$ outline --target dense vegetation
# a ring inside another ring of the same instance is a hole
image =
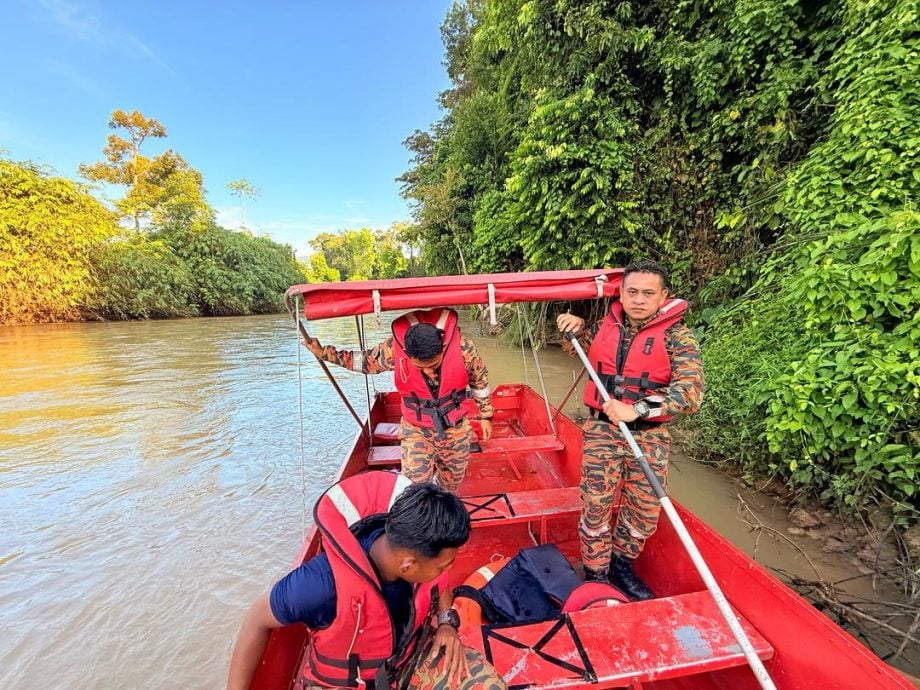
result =
[[[114,201],[111,211],[98,201],[87,186],[56,177],[34,165],[0,158],[0,323],[21,323],[89,318],[123,319],[278,312],[285,288],[306,279],[306,268],[297,262],[291,247],[259,236],[218,227],[204,193],[202,176],[171,149],[151,158],[140,152],[145,139],[166,137],[164,125],[137,112],[114,111],[109,126],[126,132],[126,138],[111,133],[103,151],[105,160],[81,167],[81,173],[90,180],[124,187],[124,195]],[[243,179],[231,187],[239,197],[255,198],[257,191]]]
[[[440,95],[445,117],[405,142],[416,158],[402,179],[404,195],[414,203],[416,227],[430,271],[448,273],[620,265],[638,256],[651,256],[671,266],[676,289],[694,299],[708,376],[707,402],[692,422],[697,452],[730,458],[754,473],[770,472],[853,505],[884,492],[903,509],[920,504],[915,478],[920,471],[920,221],[917,210],[920,97],[911,80],[919,68],[917,4],[901,0],[806,2],[795,0],[656,0],[650,3],[613,0],[470,0],[454,3],[442,28],[451,88]]]

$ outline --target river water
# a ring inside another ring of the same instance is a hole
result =
[[[280,316],[0,328],[0,688],[222,688],[230,649],[248,604],[286,571],[301,544],[305,510],[332,479],[357,427],[307,351],[299,351],[292,321]],[[742,548],[752,551],[755,539],[737,513],[738,486],[723,475],[676,456],[670,478],[671,493]],[[518,350],[477,334],[470,327],[495,383],[525,381],[540,390],[534,365]],[[576,361],[551,348],[540,357],[551,400],[559,403],[573,380]],[[782,541],[761,538],[756,554],[761,563],[812,577],[811,567]],[[313,323],[312,329],[325,343],[354,344],[353,319]],[[782,531],[786,510],[763,497],[746,495],[760,519]],[[847,562],[819,552],[810,554],[831,581],[856,573]],[[360,412],[366,410],[364,377],[334,370]],[[368,320],[368,340],[374,344],[387,333],[387,325]],[[372,380],[379,389],[391,388],[392,379],[385,374]]]

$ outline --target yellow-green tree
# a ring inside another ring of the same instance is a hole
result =
[[[336,269],[328,266],[325,255],[319,252],[310,255],[308,264],[306,270],[307,282],[314,283],[338,282],[341,278],[340,272]]]
[[[140,230],[143,221],[150,219],[160,227],[173,222],[197,224],[210,220],[212,212],[205,200],[201,174],[195,170],[176,152],[168,150],[154,157],[144,156],[139,149],[147,139],[167,137],[166,128],[155,119],[146,117],[138,111],[129,112],[114,110],[107,126],[114,130],[127,131],[127,139],[114,133],[109,135],[103,151],[105,160],[79,166],[80,173],[89,180],[127,187],[126,195],[114,202],[122,217],[132,219],[136,231]]]
[[[88,193],[83,186],[62,178],[55,177],[31,162],[18,163],[0,158],[0,323],[8,324],[78,319],[81,307],[94,290],[90,255],[99,244],[117,232],[115,216]]]
[[[241,218],[241,225],[246,228],[245,213],[245,199],[256,200],[260,195],[260,190],[251,184],[248,180],[242,178],[226,184],[231,193],[240,200]]]

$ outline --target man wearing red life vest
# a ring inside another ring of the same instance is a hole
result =
[[[415,484],[395,472],[373,471],[351,477],[331,487],[316,503],[314,521],[322,537],[323,552],[293,570],[253,604],[245,619],[232,654],[228,683],[230,690],[249,688],[271,630],[288,624],[304,622],[312,633],[300,674],[303,688],[337,687],[385,690],[395,686],[424,690],[440,687],[505,689],[504,683],[478,653],[461,645],[457,632],[458,623],[446,577],[459,547],[468,540],[470,525],[467,511],[457,497],[430,483]]]
[[[626,422],[662,484],[666,483],[671,436],[666,425],[675,414],[693,414],[701,404],[704,380],[699,348],[691,331],[681,321],[688,305],[683,299],[668,299],[668,272],[656,262],[645,260],[628,265],[624,271],[619,300],[613,303],[607,316],[591,329],[584,329],[584,320],[568,313],[558,316],[557,325],[561,331],[579,333],[579,340],[590,347],[588,357],[612,398],[605,404],[592,382],[586,385],[584,401],[591,411],[591,418],[585,422],[581,488],[582,507],[579,528],[582,559],[587,580],[608,580],[634,599],[649,599],[654,594],[634,572],[631,566],[656,528],[660,510],[656,496],[616,424]],[[611,524],[616,487],[622,480],[622,493],[616,524],[611,534]]]
[[[457,314],[453,309],[440,308],[426,311],[413,311],[399,317],[392,324],[393,335],[372,349],[361,352],[341,351],[332,346],[324,346],[315,338],[303,344],[317,357],[351,370],[371,374],[393,371],[396,386],[401,395],[402,415],[400,438],[402,450],[402,472],[414,482],[434,481],[449,491],[456,492],[465,476],[473,434],[463,403],[470,396],[478,405],[483,440],[488,440],[492,432],[492,407],[487,370],[473,343],[461,335],[457,322]]]

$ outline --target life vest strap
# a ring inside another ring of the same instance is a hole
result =
[[[415,412],[417,421],[421,420],[423,415],[431,417],[434,428],[438,438],[445,438],[445,429],[455,426],[448,420],[448,415],[455,410],[461,408],[462,404],[468,397],[467,390],[456,390],[438,399],[428,399],[420,398],[414,391],[411,395],[403,397],[403,403],[411,410]]]

